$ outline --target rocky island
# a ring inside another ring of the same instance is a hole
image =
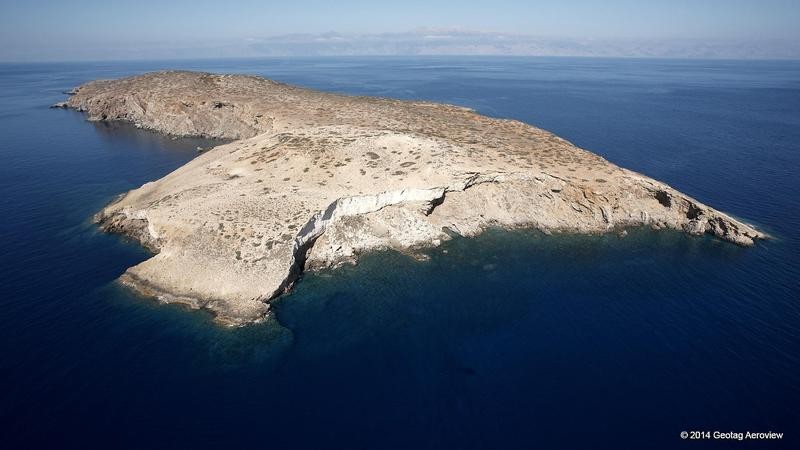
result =
[[[750,245],[766,236],[753,227],[701,203],[656,180],[619,167],[548,132],[518,121],[490,118],[466,108],[435,103],[340,95],[292,86],[253,76],[170,71],[113,80],[92,81],[75,89],[62,106],[85,112],[92,121],[128,121],[138,127],[177,136],[201,136],[236,140],[211,149],[165,177],[132,190],[99,212],[94,218],[102,229],[133,237],[153,252],[155,256],[127,270],[120,280],[143,294],[211,310],[222,324],[237,325],[260,320],[268,311],[270,301],[290,289],[303,270],[336,266],[374,249],[412,250],[435,246],[455,235],[472,236],[489,227],[532,228],[548,232],[603,233],[637,225],[680,230],[696,235],[707,233],[739,245]]]

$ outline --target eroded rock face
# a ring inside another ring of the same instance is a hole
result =
[[[328,267],[356,259],[359,254],[381,248],[405,250],[438,245],[453,233],[472,236],[491,226],[598,234],[623,227],[643,225],[681,230],[691,234],[710,234],[743,246],[765,236],[757,230],[649,178],[621,168],[550,133],[517,121],[487,118],[465,108],[437,104],[329,94],[286,85],[255,77],[164,71],[120,80],[92,82],[78,88],[66,104],[87,113],[91,120],[127,120],[143,128],[174,134],[240,139],[208,151],[167,176],[132,191],[97,214],[96,219],[102,228],[134,237],[156,253],[152,258],[128,270],[121,281],[147,294],[212,310],[223,323],[242,324],[263,318],[271,300],[289,288],[304,268]]]

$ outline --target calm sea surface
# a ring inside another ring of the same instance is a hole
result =
[[[784,442],[762,442],[748,448],[800,448],[800,62],[773,62],[512,58],[341,58],[0,65],[0,448],[175,448],[500,449],[523,448],[733,448],[743,444],[680,441],[681,430],[785,432]],[[232,330],[215,326],[207,314],[138,298],[113,282],[126,268],[149,257],[138,245],[98,232],[89,218],[116,195],[165,175],[194,157],[203,140],[173,140],[129,127],[88,123],[80,113],[46,108],[79,82],[171,68],[250,73],[326,91],[439,101],[472,107],[487,115],[517,119],[546,128],[625,167],[645,173],[768,231],[776,238],[750,249],[672,232],[633,231],[628,237],[545,236],[531,232],[488,232],[475,240],[458,239],[430,252],[431,261],[419,263],[396,253],[372,254],[356,267],[305,276],[294,292],[280,300],[269,323]]]

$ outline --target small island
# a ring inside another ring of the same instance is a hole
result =
[[[240,325],[264,319],[271,300],[289,290],[304,270],[334,267],[375,249],[417,250],[436,246],[455,235],[473,236],[490,227],[539,229],[544,232],[607,233],[635,226],[681,230],[692,235],[709,234],[741,246],[767,237],[751,226],[703,204],[658,181],[617,166],[546,131],[518,121],[486,117],[467,108],[427,102],[341,95],[296,87],[253,76],[168,71],[115,80],[92,81],[73,90],[67,102],[56,105],[86,112],[90,121],[129,121],[137,127],[177,136],[200,136],[233,140],[205,152],[167,176],[126,193],[95,216],[100,228],[132,237],[152,251],[155,256],[127,270],[120,281],[143,294],[212,311],[222,324]]]

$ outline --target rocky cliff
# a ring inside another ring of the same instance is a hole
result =
[[[65,105],[87,113],[90,120],[127,120],[142,128],[179,136],[196,135],[238,140],[209,150],[162,179],[133,190],[97,214],[96,219],[103,229],[132,236],[156,254],[125,273],[121,281],[146,294],[212,310],[224,324],[242,324],[264,318],[271,300],[290,288],[304,268],[330,267],[377,248],[405,250],[438,245],[454,233],[472,237],[488,227],[534,228],[547,232],[603,233],[632,225],[674,229],[697,235],[707,233],[743,246],[766,236],[750,226],[703,204],[655,180],[617,166],[550,133],[518,121],[489,118],[465,108],[431,103],[329,94],[282,84],[256,77],[185,72],[159,72],[118,80],[90,82],[76,89]]]

